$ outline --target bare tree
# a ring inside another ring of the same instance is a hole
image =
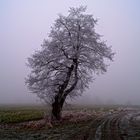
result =
[[[40,98],[47,102],[51,103],[52,107],[52,119],[61,120],[61,113],[63,105],[67,97],[73,98],[81,94],[87,88],[89,84],[92,80],[92,74],[102,73],[106,72],[107,67],[105,59],[112,60],[114,53],[112,53],[111,47],[108,47],[104,41],[101,41],[101,36],[95,32],[94,28],[97,22],[92,15],[86,14],[85,15],[86,7],[82,7],[76,8],[70,8],[68,16],[59,15],[58,20],[57,18],[54,25],[51,29],[48,39],[44,40],[41,50],[34,53],[28,60],[28,66],[32,69],[30,74],[26,80],[27,85],[32,92],[37,94]]]

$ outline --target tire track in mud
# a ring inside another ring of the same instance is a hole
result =
[[[120,129],[119,127],[120,121],[122,117],[122,115],[112,115],[114,116],[109,116],[102,125],[101,130],[101,135],[100,140],[123,140],[123,138],[121,136]]]
[[[96,133],[95,131],[91,138],[89,135],[90,139],[86,139],[89,140],[129,140],[140,140],[140,112],[138,111],[133,110],[129,111],[130,110],[124,110],[126,111],[122,111],[114,113],[113,113],[109,115],[104,116],[104,118],[100,118],[100,123],[95,122],[94,123],[98,125],[94,126],[91,126],[94,127],[94,130],[96,129]],[[90,133],[88,134],[90,135]]]
[[[117,113],[106,115],[103,117],[101,117],[95,120],[94,121],[90,127],[90,131],[88,133],[88,137],[82,140],[124,140],[123,136],[121,134],[121,130],[120,126],[121,120],[127,113],[128,112],[117,112]]]

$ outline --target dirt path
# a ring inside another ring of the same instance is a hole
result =
[[[41,120],[36,122],[35,124],[35,121],[29,123],[29,129],[27,126],[25,127],[25,123],[18,125],[20,124],[14,125],[7,125],[3,127],[1,124],[0,131],[0,139],[4,140],[11,139],[18,139],[16,140],[24,139],[47,140],[98,140],[140,140],[140,110],[129,110],[125,109],[121,111],[116,111],[104,114],[100,113],[102,114],[93,117],[86,121],[82,118],[83,121],[74,122],[74,121],[65,124],[65,123],[62,124],[54,127],[50,129],[45,128],[32,129],[30,128],[33,124],[33,128],[38,124],[40,125],[41,124]],[[78,115],[78,119],[81,118],[82,114]]]
[[[125,111],[121,111],[106,115],[103,117],[96,119],[92,124],[89,130],[88,129],[88,134],[85,135],[87,136],[82,139],[85,140],[140,140],[140,111],[136,110],[123,110]]]

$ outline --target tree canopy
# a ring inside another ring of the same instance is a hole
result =
[[[77,96],[82,94],[92,80],[93,75],[99,73],[103,73],[107,71],[107,67],[106,60],[112,60],[114,54],[112,51],[110,46],[107,46],[106,42],[102,40],[100,35],[95,32],[95,27],[97,20],[93,18],[93,16],[85,13],[86,7],[82,7],[76,8],[70,8],[67,16],[59,15],[51,29],[50,33],[47,39],[44,40],[42,47],[40,51],[36,51],[28,60],[28,64],[31,69],[31,72],[26,80],[27,85],[32,92],[35,93],[42,99],[46,102],[52,103],[52,108],[56,100],[61,109],[67,96],[68,97],[73,98]]]

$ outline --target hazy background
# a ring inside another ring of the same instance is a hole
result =
[[[90,103],[114,103],[127,104],[125,103],[134,104],[140,104],[140,0],[58,0],[60,1],[54,0],[0,0],[0,104],[7,103],[35,103],[39,101],[35,96],[29,92],[25,85],[25,78],[29,72],[29,70],[26,66],[27,59],[35,50],[40,49],[40,45],[42,44],[44,38],[46,38],[54,21],[59,13],[67,14],[69,7],[76,7],[82,5],[87,5],[87,13],[93,14],[95,18],[99,19],[98,25],[95,30],[102,35],[104,35],[103,39],[107,40],[108,44],[113,46],[111,47],[116,53],[113,64],[111,63],[107,73],[103,75],[98,76],[95,81],[91,84],[91,88],[79,99],[79,102]]]

